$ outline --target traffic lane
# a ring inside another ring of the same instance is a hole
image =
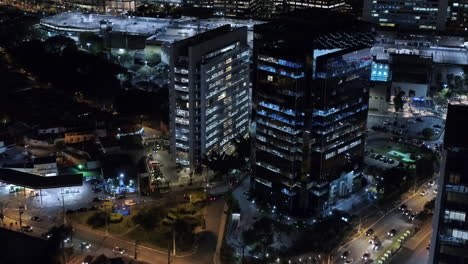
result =
[[[397,230],[397,235],[406,228],[411,228],[413,223],[406,218],[398,208],[399,204],[392,209],[390,213],[376,221],[370,225],[363,225],[364,228],[368,228],[364,230],[364,231],[370,228],[374,229],[376,234],[381,236],[386,235],[387,232],[393,228]],[[371,258],[376,256],[376,253],[370,251],[371,247],[369,245],[369,237],[365,236],[363,233],[359,238],[354,241],[344,249],[339,252],[335,257],[336,259],[341,257],[341,254],[345,251],[350,251],[350,254],[354,260],[361,259],[363,254],[367,252],[371,253]],[[414,195],[404,203],[414,206],[416,208],[422,208],[426,202],[424,198],[418,195]],[[378,251],[379,253],[382,249]]]
[[[396,229],[397,233],[396,235],[400,234],[404,230],[411,227],[411,223],[405,217],[401,215],[400,211],[394,210],[371,228],[374,229],[374,234],[370,236],[363,235],[349,246],[348,248],[339,253],[339,258],[344,251],[350,251],[350,254],[354,260],[362,259],[363,254],[367,252],[371,254],[371,259],[374,259],[389,246],[390,246],[391,242],[390,238],[386,233],[392,229]],[[373,250],[373,245],[369,241],[372,236],[377,236],[382,243],[382,247],[378,251]]]

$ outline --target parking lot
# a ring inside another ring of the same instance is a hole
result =
[[[380,115],[368,115],[368,128],[372,130],[377,131],[408,138],[422,138],[422,130],[425,128],[432,128],[434,131],[435,140],[442,134],[444,127],[444,122],[442,118],[436,116],[430,115],[416,115],[411,118],[398,118]]]

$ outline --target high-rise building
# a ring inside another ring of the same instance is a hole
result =
[[[171,149],[177,163],[193,169],[199,165],[203,155],[212,151],[224,152],[232,139],[238,135],[246,132],[249,124],[249,49],[247,43],[247,27],[232,28],[229,24],[198,35],[170,44],[170,109]]]
[[[439,184],[433,221],[433,229],[430,252],[430,259],[429,263],[434,264],[468,263],[468,162],[467,164],[468,156],[468,127],[464,124],[468,124],[468,105],[449,105],[447,115],[444,142],[444,148],[441,165],[441,172],[438,183]]]
[[[251,187],[258,197],[274,204],[277,208],[294,213],[298,213],[313,210],[318,213],[334,202],[338,197],[347,195],[356,189],[360,180],[355,170],[363,157],[366,123],[371,59],[369,47],[373,44],[373,37],[367,23],[359,22],[350,16],[322,10],[313,9],[298,11],[286,18],[254,27],[253,123],[255,130],[253,167],[254,171]],[[333,21],[333,23],[323,23],[323,21]]]
[[[399,30],[444,30],[446,21],[447,14],[446,10],[447,4],[447,0],[427,0],[423,1],[415,0],[404,1],[384,0],[364,0],[363,15],[363,19],[366,21],[371,22],[384,28]]]
[[[453,32],[466,34],[468,31],[468,0],[449,0],[447,9],[448,13],[447,24],[447,30]]]

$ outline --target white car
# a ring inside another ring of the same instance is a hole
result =
[[[123,255],[126,251],[125,250],[125,249],[119,247],[115,247],[113,250],[114,253],[117,254]]]
[[[128,206],[136,205],[136,201],[134,200],[125,200],[124,204]]]

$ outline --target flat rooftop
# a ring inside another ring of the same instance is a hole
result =
[[[219,18],[201,19],[190,17],[183,17],[178,19],[164,18],[134,17],[130,17],[96,14],[90,14],[78,12],[65,12],[41,19],[40,24],[45,27],[55,30],[69,32],[89,32],[100,33],[101,22],[105,21],[112,26],[112,32],[118,32],[136,35],[153,36],[151,40],[157,40],[163,42],[173,42],[190,37],[214,28],[229,24],[233,27],[240,27],[245,26],[252,31],[254,25],[266,22],[255,20],[247,20]]]

